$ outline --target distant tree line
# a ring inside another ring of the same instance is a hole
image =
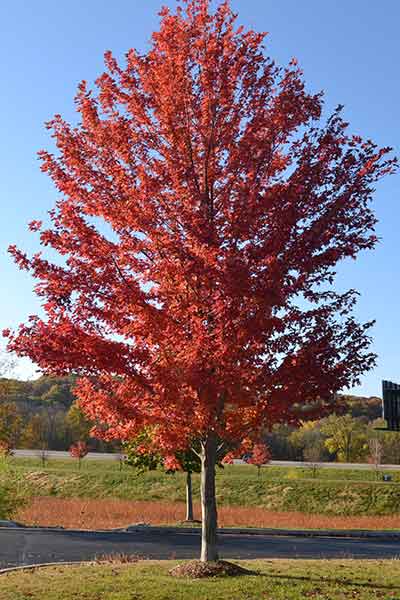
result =
[[[302,460],[312,463],[323,461],[354,462],[376,462],[377,452],[381,463],[400,464],[400,435],[380,431],[375,428],[383,425],[381,418],[382,403],[380,398],[343,395],[338,398],[337,413],[319,420],[305,422],[299,427],[287,425],[275,425],[271,431],[265,431],[264,440],[270,450],[272,460]],[[73,391],[75,377],[54,377],[42,376],[35,380],[25,381],[8,378],[0,378],[0,442],[7,443],[13,447],[34,449],[67,450],[77,442],[86,442],[92,451],[119,451],[118,444],[105,442],[91,437],[90,432],[93,424],[86,419],[75,403]]]
[[[66,377],[52,377],[42,376],[35,380],[29,381],[23,381],[7,378],[0,378],[0,441],[8,443],[11,447],[20,448],[58,450],[67,450],[75,443],[79,441],[88,442],[91,450],[98,451],[112,451],[116,446],[91,437],[90,433],[93,423],[89,422],[74,402],[73,388],[75,380],[74,376]]]

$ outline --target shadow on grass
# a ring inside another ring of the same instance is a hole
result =
[[[370,582],[366,582],[364,583],[344,578],[315,577],[309,576],[283,575],[263,573],[259,573],[259,576],[270,579],[274,579],[291,582],[289,581],[329,585],[348,586],[354,588],[362,588],[376,590],[400,591],[400,585],[388,585]]]

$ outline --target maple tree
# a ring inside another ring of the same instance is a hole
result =
[[[260,477],[260,471],[262,466],[270,462],[271,458],[271,453],[267,445],[259,442],[254,445],[251,455],[246,459],[246,462],[257,467],[257,473]]]
[[[78,461],[78,467],[80,470],[81,466],[81,462],[84,457],[88,454],[89,450],[88,446],[85,441],[80,440],[76,442],[70,446],[69,452],[72,457],[77,459]]]
[[[48,226],[33,220],[29,229],[40,232],[41,245],[59,253],[63,260],[55,262],[40,253],[30,257],[13,245],[10,250],[20,268],[29,270],[38,281],[35,291],[42,300],[45,317],[33,316],[15,332],[5,331],[11,350],[36,362],[46,373],[79,375],[75,392],[88,418],[102,424],[97,433],[107,439],[131,439],[146,426],[153,427],[155,442],[165,456],[185,448],[192,438],[200,441],[202,516],[202,561],[217,559],[215,466],[235,445],[277,422],[295,423],[323,413],[338,390],[354,384],[375,362],[369,347],[369,323],[359,324],[351,313],[357,294],[352,290],[340,294],[332,288],[337,262],[376,245],[375,217],[369,205],[376,180],[395,169],[395,159],[372,142],[350,134],[339,106],[328,119],[322,118],[323,95],[309,93],[295,59],[284,69],[265,56],[264,34],[239,28],[227,1],[212,10],[209,0],[184,0],[174,13],[162,8],[160,25],[146,54],[130,50],[122,67],[109,51],[105,55],[106,71],[96,80],[97,92],[80,83],[75,104],[81,120],[73,127],[58,114],[47,125],[56,143],[57,152],[40,151],[42,168],[53,180],[60,194]]]

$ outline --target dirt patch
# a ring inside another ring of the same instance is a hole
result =
[[[258,575],[255,571],[248,570],[236,564],[221,560],[214,562],[209,562],[193,561],[177,566],[169,571],[169,574],[175,577],[198,579],[202,578],[225,577],[251,575]]]
[[[96,557],[95,562],[98,564],[111,564],[116,565],[129,564],[133,564],[145,559],[145,557],[141,555],[132,555],[121,553],[114,554],[107,554]]]

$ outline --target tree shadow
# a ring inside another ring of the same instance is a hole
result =
[[[286,575],[262,573],[259,573],[260,576],[272,579],[285,580],[318,584],[337,585],[361,588],[370,589],[379,589],[393,591],[400,591],[400,585],[387,585],[378,583],[368,582],[363,583],[344,578],[335,578],[307,576]]]

